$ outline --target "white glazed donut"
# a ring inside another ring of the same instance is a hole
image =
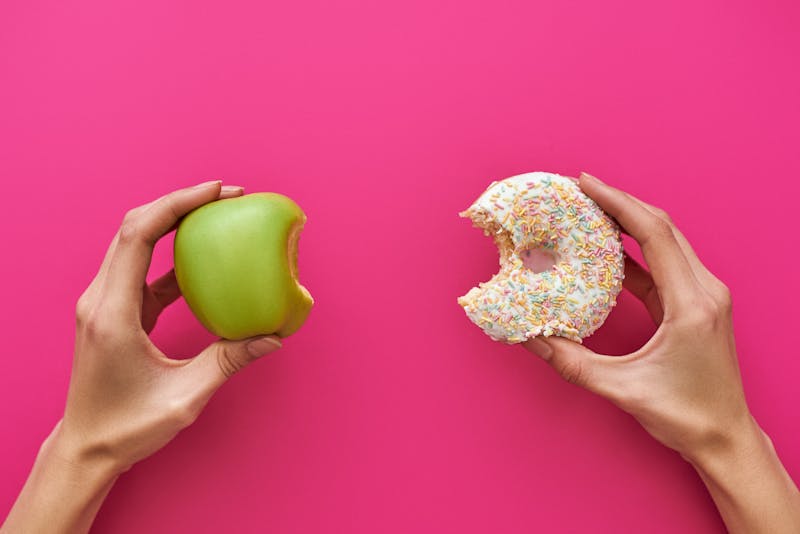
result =
[[[616,297],[621,290],[624,273],[624,262],[619,230],[615,222],[603,212],[595,202],[582,192],[574,180],[560,175],[542,172],[533,172],[511,177],[491,185],[461,216],[470,218],[487,235],[493,235],[500,254],[500,271],[490,280],[475,287],[458,300],[470,319],[494,340],[515,344],[536,336],[561,336],[580,342],[600,327],[616,303]],[[533,250],[539,257],[551,255],[551,268],[537,273],[525,266],[525,258]]]

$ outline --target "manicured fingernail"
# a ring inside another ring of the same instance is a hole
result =
[[[584,172],[581,172],[581,177],[586,179],[595,181],[602,184],[604,183],[599,179],[594,176]]]
[[[196,189],[208,187],[212,185],[213,184],[220,184],[222,180],[212,180],[205,182],[201,183],[194,186]]]
[[[221,192],[228,193],[236,193],[243,192],[244,188],[242,186],[234,185],[225,185],[221,187]]]
[[[539,356],[546,361],[550,359],[552,355],[553,351],[552,347],[545,341],[539,337],[535,337],[530,339],[526,343],[527,347]]]
[[[263,356],[277,350],[282,347],[281,341],[273,337],[262,337],[249,342],[247,345],[247,349],[251,356],[255,357],[255,358]]]

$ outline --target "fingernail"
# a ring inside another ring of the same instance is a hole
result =
[[[586,179],[595,181],[599,183],[604,184],[602,181],[594,176],[584,172],[581,172],[581,173],[580,177]]]
[[[230,193],[234,193],[243,192],[244,188],[242,186],[234,185],[225,185],[221,187],[221,192]]]
[[[211,186],[213,184],[220,184],[222,180],[212,180],[205,182],[201,183],[194,186],[193,187],[197,189]]]
[[[282,347],[281,341],[273,337],[262,337],[249,342],[247,345],[247,349],[251,356],[255,357],[255,358],[263,356],[277,350]]]
[[[545,341],[539,337],[535,337],[530,339],[526,343],[527,347],[535,353],[544,360],[547,361],[551,358],[553,351],[552,347]]]

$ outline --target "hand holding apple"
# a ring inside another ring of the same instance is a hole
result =
[[[213,181],[167,194],[157,200],[131,210],[112,241],[97,274],[77,303],[75,346],[72,372],[64,415],[42,446],[30,475],[0,532],[86,532],[116,477],[134,463],[161,448],[182,429],[193,422],[215,391],[234,373],[262,355],[278,350],[282,343],[274,336],[260,336],[238,341],[221,340],[211,344],[197,356],[183,360],[168,359],[150,340],[148,335],[161,311],[180,295],[173,270],[147,285],[146,279],[154,244],[177,224],[180,217],[209,202],[243,195],[243,188]],[[285,331],[293,326],[289,320],[279,326]]]

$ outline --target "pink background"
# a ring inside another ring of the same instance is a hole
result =
[[[301,243],[301,277],[318,301],[306,326],[279,352],[228,382],[194,426],[120,479],[97,518],[95,532],[722,532],[722,522],[691,468],[608,403],[561,381],[545,364],[522,349],[493,343],[468,321],[454,299],[497,269],[492,242],[457,216],[491,180],[526,171],[591,172],[670,211],[710,268],[732,287],[740,360],[751,408],[773,439],[790,473],[800,477],[800,366],[794,338],[798,320],[797,231],[800,16],[797,2],[706,0],[655,2],[430,1],[168,2],[159,1],[83,2],[8,0],[0,3],[0,173],[4,192],[0,208],[3,353],[0,384],[0,516],[10,507],[42,441],[62,412],[71,361],[74,302],[91,278],[125,210],[178,187],[211,178],[291,195],[310,215]],[[608,322],[587,344],[620,354],[640,346],[653,330],[639,303],[625,293]],[[210,340],[180,302],[167,312],[153,336],[160,347],[179,357],[193,354]],[[171,254],[167,240],[158,249],[153,275],[170,268]]]

